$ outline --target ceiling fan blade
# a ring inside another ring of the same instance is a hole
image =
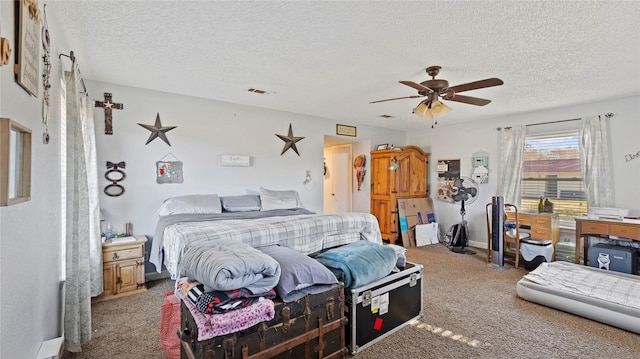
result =
[[[420,84],[410,81],[398,81],[401,83],[408,86],[413,88],[419,91],[429,93],[433,92],[434,91],[429,88]]]
[[[488,104],[492,101],[490,100],[474,97],[455,94],[453,97],[449,98],[443,98],[446,100],[455,101],[479,106],[483,106]]]
[[[503,84],[502,80],[498,78],[491,78],[477,81],[464,84],[457,85],[449,88],[449,90],[452,90],[457,93],[467,91],[483,88],[498,86]]]
[[[370,102],[371,104],[376,103],[395,100],[402,99],[411,98],[415,98],[424,97],[421,95],[412,95],[414,96],[409,96],[394,98],[387,99],[374,101]]]

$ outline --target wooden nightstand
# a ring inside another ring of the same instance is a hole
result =
[[[146,236],[134,236],[136,241],[116,242],[107,241],[102,244],[103,262],[103,269],[104,293],[92,299],[93,303],[139,293],[146,291],[145,278],[145,252],[144,247],[147,240]]]

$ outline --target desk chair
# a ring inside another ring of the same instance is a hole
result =
[[[520,250],[520,243],[522,239],[530,238],[530,234],[525,232],[520,232],[520,224],[517,206],[510,204],[504,204],[505,209],[504,212],[504,225],[502,229],[504,240],[504,253],[508,253],[515,256],[514,262],[515,268],[519,268]],[[487,262],[491,263],[492,259],[491,257],[492,253],[491,247],[492,231],[491,227],[492,223],[491,217],[492,213],[492,203],[488,203],[486,206],[486,211],[487,231],[488,235],[487,240]],[[510,211],[509,215],[506,214]]]

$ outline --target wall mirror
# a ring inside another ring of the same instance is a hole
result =
[[[30,200],[31,180],[31,130],[8,118],[0,118],[0,206],[6,206],[16,204]]]

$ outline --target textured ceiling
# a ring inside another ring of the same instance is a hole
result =
[[[373,1],[228,2],[216,1],[50,1],[46,10],[58,19],[77,58],[84,77],[88,79],[322,117],[348,124],[363,124],[407,130],[430,127],[430,123],[410,113],[421,99],[406,99],[375,104],[369,101],[417,94],[412,88],[399,84],[399,80],[421,82],[429,78],[423,69],[432,65],[442,66],[439,77],[453,85],[499,76],[504,82],[503,86],[464,92],[465,95],[491,99],[492,103],[483,107],[454,102],[447,103],[453,109],[439,125],[595,101],[640,93],[640,1],[423,1],[419,2]],[[248,92],[249,87],[264,90],[267,94]]]

